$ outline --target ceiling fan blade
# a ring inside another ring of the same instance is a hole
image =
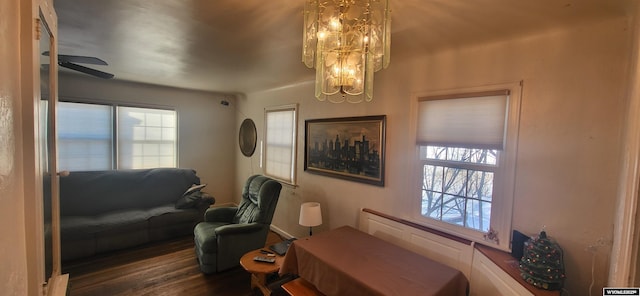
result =
[[[114,77],[114,75],[113,74],[97,70],[79,65],[72,63],[63,61],[59,61],[58,64],[62,67],[68,68],[74,70],[90,75],[105,79],[110,79]]]
[[[90,64],[97,65],[108,65],[105,61],[96,57],[81,56],[65,55],[58,55],[58,59],[65,62],[76,63]]]
[[[58,60],[62,62],[77,63],[89,64],[98,65],[109,65],[105,61],[99,58],[95,57],[84,56],[70,55],[65,55],[59,54],[58,56]],[[42,55],[47,56],[49,56],[49,51],[46,51],[42,53]]]

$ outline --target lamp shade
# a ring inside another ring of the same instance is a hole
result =
[[[322,224],[322,219],[320,203],[316,202],[306,202],[301,205],[299,223],[302,226],[312,227],[317,226]]]

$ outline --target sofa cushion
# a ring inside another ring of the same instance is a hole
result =
[[[60,235],[63,240],[81,238],[93,238],[96,227],[95,219],[93,217],[85,216],[65,216],[60,218]]]
[[[175,224],[189,222],[194,223],[194,221],[202,220],[202,216],[200,211],[195,210],[191,209],[176,209],[174,205],[169,204],[147,210],[147,215],[149,215],[149,227],[162,227],[160,226]]]
[[[63,239],[64,243],[61,246],[60,252],[62,261],[67,261],[84,257],[92,256],[96,254],[96,243],[94,237],[89,237],[87,238],[83,238],[75,239],[69,238]]]
[[[200,221],[202,221],[203,217],[202,211],[195,209],[177,209],[172,205],[166,205],[168,206],[153,209],[152,211],[159,213],[149,218],[149,238],[151,241],[155,241],[187,236],[193,234],[193,227]]]
[[[63,238],[70,237],[87,236],[117,228],[125,228],[129,225],[137,223],[146,223],[146,221],[149,217],[148,211],[134,210],[120,210],[96,216],[71,216],[61,217],[60,223],[61,227],[61,235]]]
[[[148,224],[146,220],[128,224],[125,227],[116,227],[104,230],[96,234],[96,252],[99,253],[114,250],[118,250],[142,244],[149,242],[148,231]]]

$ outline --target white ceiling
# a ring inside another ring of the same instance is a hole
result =
[[[59,23],[59,54],[95,56],[108,62],[110,66],[90,66],[116,74],[116,79],[217,92],[244,93],[311,80],[315,72],[301,64],[302,14],[303,0],[111,0],[54,0]],[[392,35],[391,60],[403,56],[501,39],[550,29],[572,23],[595,21],[625,15],[635,4],[636,0],[390,0],[392,9]]]

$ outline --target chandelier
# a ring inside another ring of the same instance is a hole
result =
[[[365,101],[370,102],[373,97],[373,81],[374,73],[388,66],[390,59],[390,10],[388,0],[305,0],[304,15],[303,49],[302,60],[307,67],[316,69],[315,96],[320,101],[328,100],[335,103],[347,101],[354,103]]]

